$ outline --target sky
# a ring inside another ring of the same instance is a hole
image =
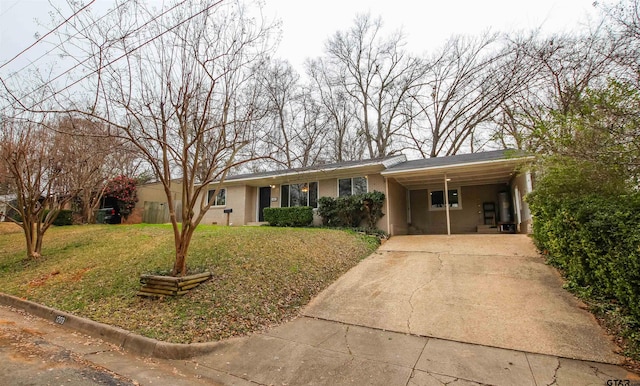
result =
[[[593,0],[445,0],[330,0],[316,1],[266,0],[265,15],[274,15],[283,21],[283,36],[279,49],[281,56],[289,60],[296,67],[302,64],[307,57],[316,57],[322,54],[325,41],[338,30],[345,30],[352,26],[355,15],[359,13],[369,13],[373,16],[382,16],[385,30],[392,31],[400,29],[405,33],[409,49],[416,54],[430,52],[443,45],[450,36],[460,34],[477,35],[489,29],[493,31],[511,31],[528,30],[541,27],[544,32],[569,32],[585,25],[589,17],[594,18],[598,12],[593,6]]]
[[[455,34],[475,35],[487,30],[498,31],[509,31],[526,30],[541,27],[544,32],[569,32],[585,25],[589,17],[595,17],[597,13],[592,0],[482,0],[435,1],[431,0],[332,0],[315,1],[294,0],[261,0],[264,4],[264,15],[269,18],[279,18],[282,22],[282,39],[276,56],[287,59],[300,71],[306,58],[322,56],[325,41],[338,30],[347,30],[353,23],[354,17],[359,13],[369,13],[373,16],[381,16],[384,22],[385,31],[391,32],[400,29],[405,33],[409,50],[417,54],[431,52],[443,44],[447,38]],[[63,0],[0,0],[0,66],[35,41],[35,33],[43,34],[48,30],[42,24],[49,22],[48,12],[53,11],[50,2],[62,4]],[[40,56],[43,50],[32,49],[18,60],[0,69],[0,76],[6,76],[7,71],[14,71]],[[98,0],[92,7],[106,10],[112,4],[112,0]],[[56,59],[43,57],[42,61]],[[148,0],[158,3],[162,0]]]

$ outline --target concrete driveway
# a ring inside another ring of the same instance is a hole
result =
[[[384,330],[562,357],[618,364],[621,358],[615,354],[617,347],[604,332],[583,304],[562,288],[563,281],[554,269],[546,265],[543,258],[538,255],[529,237],[524,235],[455,235],[451,236],[395,236],[385,243],[377,252],[350,271],[312,301],[303,312],[305,316]]]

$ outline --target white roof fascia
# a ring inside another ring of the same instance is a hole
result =
[[[278,178],[290,176],[295,176],[316,173],[326,173],[341,170],[355,169],[375,166],[379,165],[387,167],[384,161],[377,161],[373,162],[365,163],[362,164],[349,166],[326,168],[306,170],[302,171],[290,172],[284,172],[280,174],[276,174],[267,176],[260,176],[250,177],[235,179],[226,179],[225,182],[231,183],[256,180]],[[398,156],[398,158],[404,158],[406,161],[406,158],[403,154],[402,156]],[[401,161],[400,163],[405,161]]]
[[[512,161],[522,161],[536,158],[533,156],[528,156],[526,157],[508,158],[495,160],[485,161],[480,161],[461,163],[445,165],[441,165],[429,167],[430,166],[417,168],[395,171],[388,170],[380,173],[383,175],[390,175],[390,176],[403,174],[408,173],[412,173],[424,171],[435,171],[445,169],[450,169],[456,167],[461,167],[478,165],[479,166],[487,164],[491,164],[504,163]]]

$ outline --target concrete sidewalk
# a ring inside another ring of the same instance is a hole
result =
[[[279,327],[267,333],[240,339],[210,354],[194,358],[180,370],[185,373],[198,372],[203,378],[219,381],[218,375],[223,373],[236,379],[227,384],[242,385],[258,384],[265,385],[408,385],[416,386],[453,385],[604,385],[610,380],[626,380],[640,384],[640,376],[614,365],[569,359],[439,339],[423,337],[303,317]]]
[[[283,325],[268,332],[222,342],[209,354],[181,360],[169,360],[137,356],[122,350],[116,346],[44,320],[0,306],[0,334],[7,335],[7,327],[29,331],[37,340],[38,345],[55,345],[91,364],[111,371],[140,385],[383,385],[548,385],[603,385],[612,380],[628,380],[630,385],[640,384],[640,377],[615,365],[568,359],[411,335],[303,317]],[[35,382],[31,377],[26,384],[48,384]],[[10,368],[12,363],[2,363]]]

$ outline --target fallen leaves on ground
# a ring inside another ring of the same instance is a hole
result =
[[[211,270],[214,278],[181,297],[148,298],[136,296],[140,274],[168,271],[173,263],[173,240],[170,227],[145,225],[123,226],[92,225],[53,228],[45,241],[44,258],[27,264],[15,257],[22,252],[18,246],[5,257],[0,257],[0,278],[6,286],[2,291],[101,322],[113,325],[153,338],[176,343],[187,343],[212,341],[262,330],[294,317],[313,297],[375,249],[377,243],[368,237],[344,231],[306,228],[238,227],[203,226],[195,233],[187,262],[191,271]],[[50,281],[52,272],[70,272],[67,277]],[[17,243],[20,235],[0,235],[0,239],[14,237]]]

